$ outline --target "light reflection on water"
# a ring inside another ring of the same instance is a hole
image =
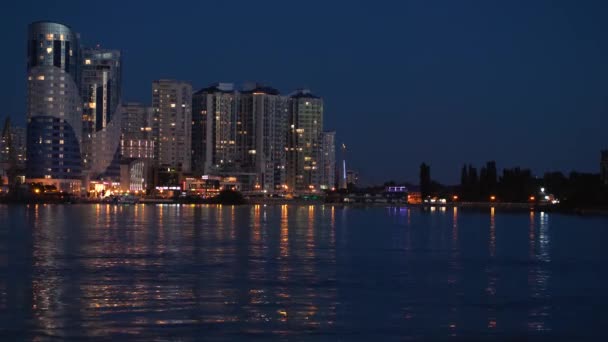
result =
[[[606,218],[581,218],[541,212],[507,213],[494,208],[483,211],[447,208],[424,210],[408,208],[349,208],[329,206],[221,206],[199,205],[120,206],[100,205],[60,205],[0,206],[0,252],[0,339],[92,338],[179,339],[249,339],[253,337],[280,337],[288,339],[341,339],[464,338],[485,337],[524,338],[568,336],[572,339],[602,337],[602,319],[592,315],[592,307],[608,305],[605,289],[608,283],[602,242],[608,237]]]

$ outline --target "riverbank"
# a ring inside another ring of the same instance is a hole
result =
[[[516,212],[528,211],[543,212],[551,212],[571,215],[592,216],[608,216],[608,208],[599,207],[577,208],[569,208],[557,205],[538,203],[515,203],[493,202],[456,202],[441,204],[416,204],[394,203],[328,203],[318,200],[287,199],[279,198],[266,199],[256,198],[237,203],[208,202],[181,200],[177,200],[169,198],[140,198],[134,203],[114,203],[98,199],[88,199],[78,198],[46,200],[42,199],[30,200],[21,199],[17,200],[10,200],[6,198],[0,198],[0,204],[93,204],[126,205],[140,204],[155,205],[243,205],[263,205],[267,206],[288,205],[296,206],[323,205],[346,208],[388,207],[405,208],[417,208],[423,210],[428,210],[442,208],[459,208],[467,210],[485,210],[493,208],[503,211]]]

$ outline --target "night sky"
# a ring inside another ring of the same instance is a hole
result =
[[[325,129],[337,130],[337,140],[349,145],[351,164],[365,182],[380,182],[388,179],[418,181],[418,165],[424,161],[430,164],[433,178],[446,183],[458,183],[463,162],[479,165],[494,158],[500,168],[520,165],[532,168],[538,175],[550,170],[599,172],[599,150],[608,146],[608,1],[365,1],[191,1],[47,1],[8,2],[0,4],[2,82],[0,86],[0,118],[10,114],[18,124],[25,123],[26,36],[27,24],[38,19],[62,22],[81,34],[83,45],[121,49],[123,53],[123,100],[150,103],[152,80],[166,77],[191,81],[195,90],[216,81],[229,82],[260,81],[287,93],[304,86],[325,98]]]

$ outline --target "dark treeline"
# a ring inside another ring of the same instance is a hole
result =
[[[489,161],[479,169],[470,164],[463,166],[461,170],[460,185],[455,187],[448,187],[432,181],[430,165],[423,163],[420,168],[420,186],[423,197],[430,196],[437,196],[449,198],[456,195],[460,201],[489,202],[493,196],[495,201],[506,202],[519,202],[542,201],[546,195],[552,195],[559,200],[562,206],[574,208],[583,207],[604,206],[608,205],[608,187],[603,184],[599,174],[572,172],[568,175],[558,172],[549,172],[542,177],[535,177],[529,169],[517,167],[504,169],[499,174],[495,161]],[[545,189],[545,193],[541,193],[541,188]]]

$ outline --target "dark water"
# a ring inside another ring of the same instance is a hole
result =
[[[325,206],[188,206],[34,205],[26,206],[0,206],[0,340],[112,339],[161,340],[246,340],[268,338],[287,340],[324,340],[483,339],[602,340],[608,336],[608,219],[599,217],[588,218],[542,213],[515,213],[453,209],[429,211],[383,208],[360,209]]]

